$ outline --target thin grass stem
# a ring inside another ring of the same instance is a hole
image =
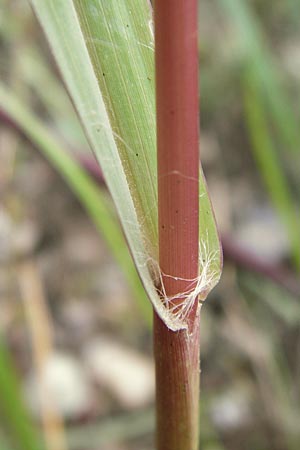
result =
[[[193,0],[155,0],[156,93],[158,161],[159,260],[162,275],[163,291],[170,300],[170,308],[175,315],[183,307],[184,296],[177,295],[191,290],[191,280],[195,280],[196,287],[198,272],[199,206],[199,149],[198,77],[197,40],[197,2]],[[187,329],[175,332],[169,330],[158,316],[154,314],[154,349],[156,364],[157,450],[196,450],[198,446],[199,380],[199,319],[200,309],[196,298],[194,303],[188,313],[187,321],[188,325]]]

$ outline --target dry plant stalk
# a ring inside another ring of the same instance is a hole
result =
[[[19,284],[32,345],[34,364],[38,380],[38,385],[40,401],[40,410],[45,442],[47,450],[67,450],[67,445],[64,428],[63,420],[58,411],[44,383],[44,372],[48,359],[51,355],[53,350],[53,333],[50,313],[48,309],[41,280],[34,260],[29,259],[23,262],[19,265]]]

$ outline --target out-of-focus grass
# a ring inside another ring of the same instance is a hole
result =
[[[273,203],[285,224],[290,241],[294,264],[298,271],[300,270],[300,220],[286,174],[277,153],[284,150],[294,152],[295,163],[300,164],[300,122],[292,105],[292,99],[287,95],[279,68],[268,47],[266,37],[263,33],[258,19],[254,13],[249,2],[236,0],[221,0],[228,15],[228,19],[236,28],[236,37],[240,48],[241,66],[240,74],[241,86],[245,100],[245,123],[248,130],[251,146],[257,165]],[[270,125],[273,125],[271,137]]]
[[[291,161],[295,168],[294,174],[300,174],[300,131],[297,100],[288,88],[296,82],[288,79],[281,62],[272,51],[268,43],[271,39],[254,11],[255,7],[262,6],[262,2],[231,0],[222,0],[222,11],[226,12],[226,31],[230,30],[228,42],[234,51],[234,55],[228,63],[228,56],[218,64],[215,60],[212,70],[207,65],[204,69],[206,77],[202,81],[203,89],[210,89],[208,93],[204,93],[205,100],[217,110],[225,111],[239,102],[242,113],[241,119],[244,123],[257,169],[265,185],[270,198],[283,223],[290,241],[290,249],[294,266],[298,271],[300,267],[299,200],[300,193],[295,179],[287,172],[286,160]],[[261,395],[265,402],[266,411],[273,411],[274,415],[268,419],[281,438],[279,448],[294,449],[299,448],[299,433],[297,424],[299,419],[299,394],[295,395],[298,373],[286,356],[286,350],[281,340],[293,330],[295,336],[294,349],[298,348],[299,311],[299,299],[292,297],[267,281],[258,282],[257,276],[251,276],[251,290],[247,292],[249,300],[245,313],[250,320],[254,338],[256,331],[263,334],[263,342],[270,346],[268,361],[256,372],[257,383],[261,390]],[[270,7],[283,10],[291,26],[291,32],[295,33],[295,16],[300,16],[295,1],[277,3],[265,2]],[[248,354],[249,362],[256,364],[252,356]],[[241,286],[242,293],[246,287],[244,282]],[[226,38],[221,46],[226,48]],[[271,441],[268,447],[273,448]],[[293,92],[297,92],[296,85]]]
[[[294,367],[300,364],[298,354],[291,358],[291,354],[288,350],[285,336],[288,332],[297,336],[297,329],[299,329],[300,305],[296,299],[287,295],[285,291],[256,276],[244,272],[240,278],[240,285],[244,295],[243,308],[244,314],[248,316],[252,322],[252,326],[263,338],[268,350],[264,361],[258,359],[254,362],[257,366],[256,375],[265,403],[265,407],[269,411],[271,419],[283,437],[288,450],[298,450],[300,435],[299,428],[300,412],[298,384],[298,374]],[[299,346],[298,339],[295,343],[295,348]],[[286,310],[284,306],[283,301],[286,305]]]
[[[142,311],[146,320],[151,324],[151,309],[133,263],[114,210],[106,192],[100,188],[80,166],[51,135],[35,115],[34,115],[4,86],[0,84],[0,108],[14,124],[18,130],[26,136],[39,151],[46,157],[68,184],[71,189],[81,202],[98,230],[104,238],[109,248],[123,270],[126,278]]]
[[[8,450],[12,450],[16,449],[21,450],[27,449],[34,450],[42,450],[43,448],[41,437],[30,416],[28,413],[22,398],[21,388],[9,354],[2,336],[0,338],[0,412],[1,424],[0,428],[5,428],[5,434],[2,435],[6,438],[3,445],[9,445]]]
[[[244,91],[245,118],[254,157],[258,168],[269,192],[270,197],[274,205],[278,211],[284,224],[285,224],[289,236],[294,264],[298,271],[300,270],[300,218],[296,211],[295,205],[288,181],[279,159],[274,141],[271,136],[264,109],[259,94],[259,90],[250,73],[246,73],[243,87]]]
[[[229,22],[236,27],[236,36],[242,59],[243,69],[250,70],[253,76],[256,80],[256,88],[260,96],[265,103],[266,111],[270,116],[274,122],[278,131],[277,135],[286,146],[287,150],[294,151],[299,154],[300,150],[300,144],[299,121],[296,117],[293,109],[291,100],[288,96],[283,88],[283,83],[282,74],[278,67],[278,63],[272,54],[268,46],[266,37],[263,32],[261,25],[253,10],[249,1],[229,0],[220,0],[227,13]]]

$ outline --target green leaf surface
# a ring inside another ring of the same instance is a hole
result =
[[[102,0],[50,0],[46,2],[30,0],[43,27],[63,76],[92,148],[100,164],[108,187],[115,203],[133,257],[149,297],[157,311],[169,328],[175,330],[187,326],[183,320],[176,320],[163,304],[156,290],[158,250],[157,209],[156,139],[155,120],[154,63],[153,38],[150,3],[146,0],[137,1],[131,0],[113,0],[109,2]],[[209,284],[205,289],[206,295],[220,277],[221,253],[215,224],[203,177],[200,184],[200,243],[207,253],[210,268],[205,271],[215,276],[209,276]]]

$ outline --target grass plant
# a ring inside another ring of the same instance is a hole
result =
[[[45,31],[83,125],[100,164],[108,187],[115,203],[132,254],[146,290],[155,310],[154,336],[157,373],[157,444],[159,449],[196,449],[198,444],[199,324],[198,294],[203,300],[219,278],[220,266],[220,247],[202,173],[199,187],[198,120],[197,23],[196,2],[178,2],[175,8],[170,2],[155,2],[155,12],[157,56],[156,61],[158,148],[158,185],[157,189],[155,113],[154,102],[154,49],[151,10],[148,2],[114,1],[108,4],[102,1],[69,1],[58,4],[51,1],[46,4],[33,0],[32,4]],[[199,240],[199,193],[201,197],[200,245]],[[174,388],[166,390],[166,381],[169,377]],[[163,28],[168,30],[168,41],[162,34]],[[165,56],[171,67],[168,73],[164,60]],[[169,52],[169,38],[174,45]],[[202,263],[199,269],[199,247]],[[173,353],[168,351],[177,342]],[[179,60],[180,55],[186,56],[185,60]],[[164,96],[165,88],[170,95]]]
[[[22,63],[18,64],[18,75],[27,89],[25,103],[2,84],[0,88],[0,110],[31,143],[40,150],[63,177],[84,206],[121,266],[149,324],[151,309],[124,240],[117,216],[121,221],[135,260],[148,293],[156,307],[154,327],[158,380],[157,411],[158,444],[163,448],[180,443],[185,449],[197,447],[197,402],[192,402],[192,394],[198,399],[198,351],[196,347],[198,330],[193,330],[195,341],[192,345],[194,353],[189,351],[182,336],[187,336],[187,328],[170,330],[182,327],[182,321],[174,321],[183,299],[178,294],[187,291],[186,280],[195,280],[206,268],[196,254],[214,256],[208,273],[218,272],[220,264],[219,246],[203,177],[200,170],[199,193],[199,245],[191,244],[190,252],[194,255],[194,273],[184,265],[188,257],[177,258],[177,245],[183,247],[184,239],[175,238],[176,255],[171,258],[169,240],[164,233],[159,240],[159,223],[174,220],[168,213],[167,195],[162,200],[156,186],[161,181],[156,166],[154,43],[152,17],[149,2],[78,0],[40,2],[33,0],[33,5],[45,32],[90,144],[100,163],[118,210],[116,214],[105,191],[95,184],[66,149],[61,139],[53,136],[30,105],[30,95],[34,95],[34,104],[47,111],[47,124],[67,135],[74,121],[53,67],[48,68],[40,48],[36,51],[35,34],[27,33],[17,55],[22,54]],[[278,61],[266,38],[268,30],[263,29],[250,1],[222,0],[228,23],[235,26],[239,44],[239,62],[226,66],[228,81],[233,77],[244,101],[241,107],[247,135],[261,175],[271,198],[288,229],[295,268],[299,265],[299,239],[294,186],[282,164],[284,158],[299,162],[299,144],[298,121],[282,82]],[[230,329],[234,360],[240,359],[252,367],[266,412],[274,410],[279,416],[268,415],[268,425],[275,436],[281,436],[284,449],[295,450],[299,442],[297,392],[298,369],[291,366],[286,341],[290,342],[289,338],[280,339],[284,330],[295,337],[299,320],[298,298],[290,297],[270,283],[244,274],[241,290],[249,296],[243,313],[233,315],[237,323],[245,315],[251,325],[240,336]],[[12,364],[4,344],[0,347],[1,415],[0,447],[6,450],[42,449],[41,439],[24,405]],[[95,425],[67,427],[69,449],[87,446],[95,449],[116,437],[137,436],[139,427],[148,432],[153,428],[152,412],[132,419],[131,428],[123,417]],[[248,329],[248,338],[264,335],[262,342],[270,343],[271,355],[265,360],[247,352],[248,346],[243,344]],[[212,442],[203,419],[202,448],[235,448],[226,443],[226,432],[222,432],[222,445],[217,427]],[[172,115],[165,129],[176,131],[172,149],[179,148],[181,124]],[[9,20],[0,23],[1,37],[13,36],[14,29],[19,29],[18,20],[14,18],[12,28]],[[222,322],[214,317],[212,333],[219,336],[218,344],[223,345]],[[221,98],[210,88],[215,110],[222,103],[230,109],[226,95]],[[183,416],[188,443],[183,442],[175,425]],[[84,144],[78,132],[71,133],[71,147]],[[208,87],[214,86],[210,69],[206,63]],[[194,373],[193,384],[189,378],[182,382],[182,377],[188,373]],[[235,300],[242,295],[236,290],[228,291]],[[261,442],[265,445],[268,434],[260,431]],[[26,44],[34,46],[33,53],[26,53]],[[296,0],[290,0],[288,5],[296,11]],[[159,204],[166,217],[158,216]],[[221,79],[219,92],[225,94]],[[193,318],[183,325],[192,326]],[[170,1],[158,5],[167,8]],[[172,166],[171,170],[180,172],[180,168]],[[229,375],[234,380],[234,366]],[[188,361],[193,367],[185,371]],[[174,274],[183,279],[174,281]],[[159,283],[164,279],[164,291]],[[172,307],[166,312],[166,303]],[[174,32],[171,39],[180,35]],[[181,177],[174,173],[174,180]],[[220,67],[216,71],[219,80]],[[175,345],[176,351],[169,351]]]

